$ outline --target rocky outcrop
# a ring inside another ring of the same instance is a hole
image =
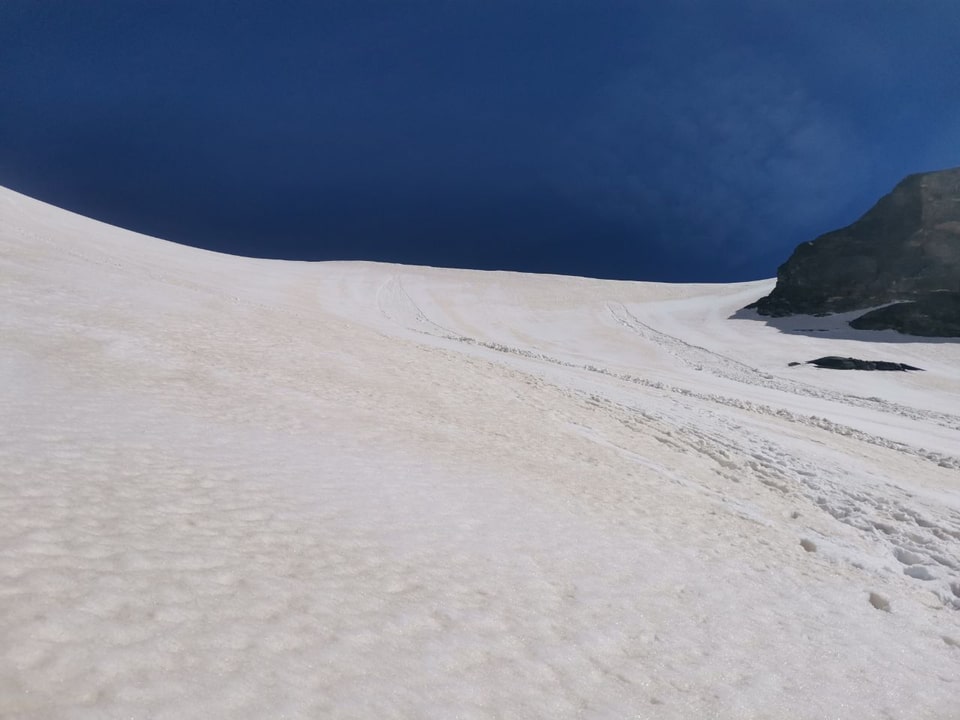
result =
[[[953,328],[950,336],[960,336],[954,325],[960,324],[960,312],[951,301],[940,307],[940,303],[960,293],[960,168],[908,176],[855,223],[798,246],[790,258],[778,269],[777,284],[772,293],[751,305],[762,315],[827,314],[868,308],[899,301],[912,303],[899,309],[884,308],[861,319],[874,327],[883,324],[906,333],[928,335],[931,329],[940,334]]]
[[[921,371],[923,369],[906,364],[887,361],[871,361],[848,357],[828,356],[809,361],[805,364],[812,364],[819,368],[850,370],[883,371]]]
[[[936,292],[919,296],[914,301],[894,304],[871,311],[851,321],[850,325],[857,329],[880,330],[892,329],[907,334],[930,337],[960,337],[960,292]]]

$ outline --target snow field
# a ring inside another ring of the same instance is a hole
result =
[[[350,263],[281,263],[215,255],[123,232],[7,192],[0,193],[0,421],[0,716],[14,718],[150,717],[541,718],[952,718],[960,705],[960,344],[909,342],[832,327],[804,334],[731,315],[770,285],[678,286]],[[927,368],[927,373],[835,373],[785,364],[827,354],[899,360]]]

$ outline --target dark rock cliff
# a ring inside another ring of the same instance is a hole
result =
[[[798,246],[789,260],[778,268],[777,284],[773,292],[753,305],[761,315],[775,316],[845,312],[896,302],[910,303],[913,307],[896,310],[887,309],[873,324],[866,322],[861,327],[886,325],[906,333],[927,335],[960,326],[955,298],[960,291],[960,168],[908,176],[857,221],[850,225]],[[934,322],[924,319],[931,309],[936,316]],[[914,324],[921,332],[913,333]]]

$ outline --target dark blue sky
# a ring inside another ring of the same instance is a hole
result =
[[[546,0],[323,1],[301,2],[0,0],[0,184],[98,219],[175,241],[239,254],[302,259],[356,259],[637,279],[727,281],[771,276],[797,243],[854,220],[906,173],[960,165],[960,3],[955,0],[679,0],[667,3]]]

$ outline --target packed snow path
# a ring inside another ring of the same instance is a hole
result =
[[[960,718],[960,344],[851,331],[835,318],[797,318],[773,327],[736,311],[769,290],[770,281],[726,286],[634,283],[353,263],[289,263],[219,256],[112,228],[0,190],[0,718],[694,718]],[[828,354],[887,359],[924,367],[925,373],[855,373],[786,365]]]

